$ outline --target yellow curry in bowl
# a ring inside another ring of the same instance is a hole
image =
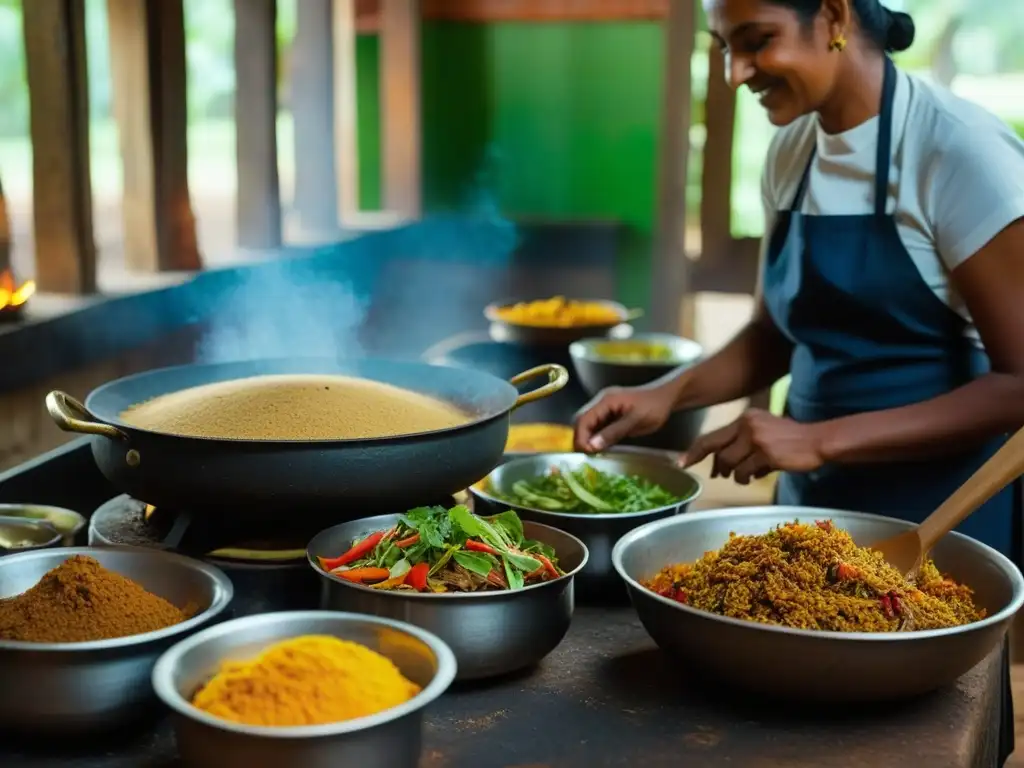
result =
[[[594,344],[591,349],[594,357],[606,362],[617,363],[676,363],[680,362],[671,346],[655,342],[636,340],[620,340]]]

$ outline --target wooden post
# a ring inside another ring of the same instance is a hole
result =
[[[672,0],[665,24],[665,70],[658,165],[657,202],[652,270],[652,306],[651,319],[653,330],[678,333],[681,301],[690,289],[690,263],[685,250],[687,166],[690,146],[688,136],[691,119],[691,61],[694,49],[697,18],[695,0]]]
[[[295,159],[295,183],[294,206],[300,225],[308,231],[316,233],[333,232],[338,228],[338,209],[335,170],[334,122],[334,57],[332,41],[333,27],[333,13],[332,0],[298,0],[297,5],[297,24],[291,59],[290,102],[294,125]]]
[[[343,225],[360,210],[357,86],[356,69],[356,27],[357,23],[356,0],[333,0],[333,57],[335,174],[338,206],[337,220]]]
[[[421,152],[420,45],[420,0],[389,0],[380,5],[380,76],[383,185],[384,207],[407,218],[419,218],[422,212]]]
[[[238,245],[245,248],[268,249],[280,247],[282,240],[281,212],[276,129],[277,97],[276,0],[234,0],[235,18],[234,58],[236,75],[235,113],[237,185],[236,198],[236,237]]]
[[[7,209],[5,197],[3,191],[2,183],[0,183],[0,276],[6,271],[11,269],[11,261],[12,241],[10,220]]]
[[[118,126],[124,176],[123,211],[127,267],[142,271],[197,270],[201,265],[187,179],[187,114],[183,0],[107,0],[114,110]]]
[[[729,256],[729,246],[732,240],[731,215],[736,98],[735,90],[726,82],[725,75],[724,56],[717,46],[710,46],[705,118],[706,136],[703,154],[702,192],[700,213],[701,227],[701,260],[712,260],[720,262]]]
[[[88,98],[84,5],[77,0],[33,0],[22,4],[33,158],[33,203],[37,285],[44,291],[79,294],[95,292],[96,287],[96,254],[93,233],[89,143]]]

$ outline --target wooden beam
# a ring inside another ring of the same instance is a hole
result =
[[[680,303],[691,289],[689,272],[692,264],[686,255],[685,244],[687,168],[690,148],[689,131],[691,120],[691,61],[694,49],[697,24],[696,0],[673,0],[665,24],[663,102],[660,128],[655,230],[652,270],[652,304],[651,321],[653,330],[676,333],[680,315]]]
[[[37,285],[44,291],[77,294],[92,293],[96,288],[96,252],[93,232],[89,142],[88,89],[84,5],[77,0],[33,0],[22,4],[29,95],[33,169],[33,206]]]
[[[107,0],[114,110],[118,128],[124,174],[123,208],[127,267],[142,271],[198,270],[201,266],[187,176],[187,114],[183,0]]]
[[[334,120],[333,4],[332,0],[298,0],[297,5],[297,28],[291,51],[290,104],[294,122],[295,186],[293,207],[302,228],[310,233],[333,233],[338,228],[338,209],[335,173]]]
[[[333,0],[333,29],[334,141],[335,173],[338,207],[338,221],[343,224],[360,210],[357,77],[356,67],[357,0]]]
[[[234,60],[236,74],[235,117],[237,174],[236,213],[236,236],[238,245],[244,248],[267,249],[279,247],[282,242],[282,231],[276,124],[278,100],[277,89],[276,0],[234,0],[235,20]]]
[[[701,234],[701,263],[725,259],[732,243],[731,221],[734,141],[736,109],[736,92],[726,81],[724,57],[716,45],[710,47],[705,109],[706,138],[703,151],[700,212]]]
[[[409,219],[419,218],[422,212],[421,146],[420,45],[420,0],[389,0],[381,6],[380,59],[382,158],[384,208]]]

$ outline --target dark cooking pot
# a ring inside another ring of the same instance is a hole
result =
[[[565,367],[543,364],[506,381],[481,371],[371,359],[347,362],[317,359],[294,359],[171,367],[147,372],[112,381],[91,392],[84,405],[58,390],[47,395],[46,407],[59,429],[93,436],[93,455],[102,473],[121,491],[162,508],[219,515],[233,511],[262,516],[331,515],[337,519],[362,517],[372,513],[399,510],[447,497],[479,480],[499,463],[507,438],[511,410],[559,391],[569,379]],[[241,440],[186,437],[131,427],[120,416],[129,407],[164,394],[216,382],[273,374],[336,374],[364,378],[408,389],[452,403],[473,416],[466,424],[446,429],[394,437],[321,441]],[[521,396],[515,386],[544,375],[549,383]]]

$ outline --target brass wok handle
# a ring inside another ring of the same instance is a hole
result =
[[[59,391],[51,391],[45,398],[46,409],[57,427],[66,432],[105,437],[112,440],[127,442],[129,437],[125,432],[118,428],[101,421],[87,410],[83,404],[66,393]]]
[[[545,364],[528,370],[511,378],[510,382],[513,386],[517,386],[528,381],[546,374],[548,378],[548,383],[533,391],[520,394],[512,408],[513,410],[524,405],[547,397],[563,389],[569,379],[569,373],[564,366],[556,364]]]

